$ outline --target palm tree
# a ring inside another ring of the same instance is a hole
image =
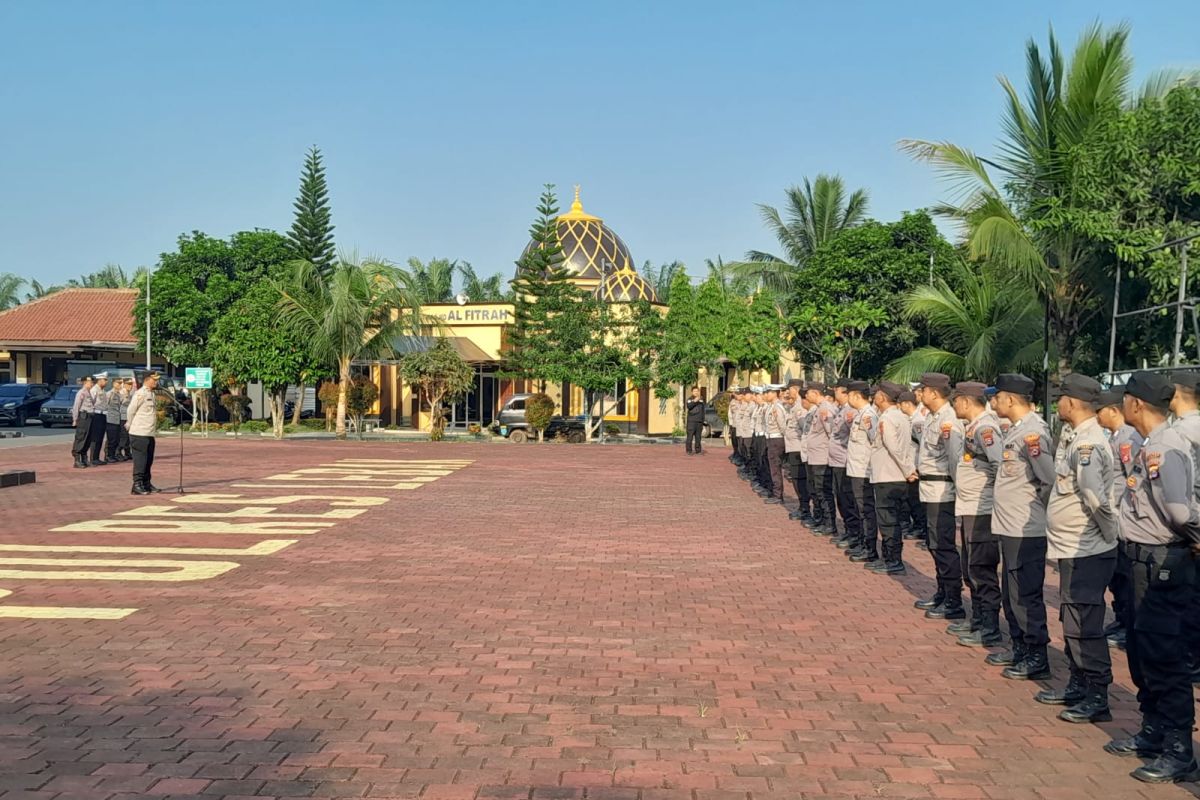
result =
[[[503,302],[511,298],[511,290],[506,291],[503,275],[498,273],[486,279],[480,279],[469,262],[463,261],[457,261],[456,267],[461,279],[462,292],[473,302]]]
[[[685,270],[686,268],[683,262],[677,260],[660,265],[656,270],[651,261],[647,260],[643,263],[642,274],[654,288],[659,302],[668,304],[670,296],[670,286],[677,273]]]
[[[820,174],[811,184],[806,177],[802,188],[794,186],[787,190],[786,221],[779,209],[760,203],[759,208],[766,225],[777,238],[782,249],[781,255],[756,250],[748,251],[744,261],[733,265],[739,275],[752,281],[758,286],[777,292],[786,292],[791,286],[793,278],[817,248],[836,237],[846,229],[860,224],[865,220],[869,199],[866,189],[858,189],[848,195],[842,178],[837,175]]]
[[[1106,30],[1097,24],[1085,29],[1068,64],[1052,30],[1046,55],[1032,39],[1026,45],[1026,100],[1007,79],[1000,79],[1007,98],[1000,157],[992,162],[952,143],[904,140],[900,147],[917,159],[932,164],[954,188],[954,200],[936,207],[936,212],[963,223],[971,257],[1005,267],[1040,296],[1058,354],[1057,373],[1069,370],[1073,339],[1092,316],[1101,311],[1100,298],[1093,287],[1106,283],[1105,267],[1091,241],[1064,225],[1044,223],[1053,216],[1061,217],[1071,197],[1067,158],[1101,121],[1141,101],[1161,95],[1180,82],[1195,83],[1196,75],[1161,73],[1151,78],[1137,95],[1130,91],[1133,67],[1128,48],[1128,26]],[[994,181],[989,170],[999,172],[1003,181]]]
[[[954,289],[945,279],[937,278],[932,285],[920,285],[908,292],[901,301],[905,318],[925,320],[941,345],[921,347],[892,362],[887,369],[889,380],[916,381],[924,372],[942,372],[958,380],[975,379],[991,380],[1000,373],[1035,368],[1041,361],[1041,309],[1038,297],[1027,285],[1004,276],[998,268],[986,264],[977,271],[959,261]]]
[[[420,303],[413,277],[402,270],[377,260],[358,261],[354,256],[342,256],[327,277],[311,262],[296,262],[293,275],[287,283],[275,285],[280,294],[280,321],[307,341],[315,358],[337,366],[339,381],[336,422],[336,438],[346,439],[347,391],[351,381],[351,365],[355,360],[380,358],[392,354],[395,337],[413,332],[421,324]]]
[[[131,276],[119,265],[110,263],[100,270],[68,281],[68,286],[86,288],[136,288],[144,284],[147,271],[147,267],[138,267]]]
[[[52,285],[44,286],[36,279],[29,280],[30,291],[26,293],[25,301],[28,301],[41,298],[58,291],[65,287],[58,285]]]
[[[755,292],[755,281],[738,274],[736,262],[725,263],[719,255],[716,260],[706,259],[705,261],[709,277],[714,278],[721,287],[726,297],[749,297]]]
[[[423,303],[429,304],[451,302],[453,295],[453,281],[457,262],[446,259],[433,258],[427,264],[414,256],[408,260],[408,266],[416,296]]]
[[[6,310],[20,304],[20,290],[26,283],[25,279],[11,273],[0,273],[0,311]]]

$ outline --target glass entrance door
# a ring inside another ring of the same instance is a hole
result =
[[[482,428],[490,425],[495,417],[497,399],[499,395],[499,381],[492,366],[475,366],[475,382],[471,390],[452,406],[449,427],[466,430],[470,424],[479,424]]]

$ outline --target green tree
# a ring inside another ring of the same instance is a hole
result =
[[[239,383],[259,380],[268,396],[275,439],[282,439],[285,425],[285,401],[288,386],[300,382],[301,376],[326,374],[328,370],[323,363],[312,361],[306,342],[290,330],[277,324],[278,318],[279,292],[271,282],[265,281],[256,284],[213,325],[213,367],[223,380],[231,379]]]
[[[713,279],[720,286],[722,293],[726,298],[735,297],[749,297],[753,294],[755,287],[754,281],[738,274],[737,264],[733,262],[724,262],[720,256],[715,261],[709,258],[705,261],[709,278]]]
[[[552,398],[544,393],[535,393],[526,398],[526,410],[525,419],[530,428],[536,432],[539,443],[543,440],[544,431],[555,414],[555,404]]]
[[[676,275],[686,269],[684,263],[678,260],[665,263],[656,268],[648,260],[643,263],[642,273],[646,280],[654,287],[658,302],[665,304],[670,304],[670,289]]]
[[[20,304],[20,290],[26,283],[25,279],[12,273],[0,273],[0,311],[6,310]]]
[[[418,330],[422,322],[420,307],[409,276],[394,267],[375,260],[359,263],[352,257],[342,257],[326,277],[312,262],[296,262],[293,273],[286,282],[274,282],[280,296],[280,323],[291,334],[307,342],[311,356],[321,362],[336,366],[339,386],[335,428],[338,439],[346,439],[347,393],[351,383],[351,366],[354,361],[383,358],[394,354],[393,342],[395,338]]]
[[[939,277],[930,285],[917,286],[904,295],[902,303],[904,317],[925,320],[939,344],[920,347],[896,359],[888,366],[886,375],[894,381],[916,381],[924,372],[942,372],[957,380],[994,380],[1000,373],[1031,371],[1039,367],[1042,359],[1041,338],[1042,316],[1039,298],[1029,286],[1004,275],[1001,269],[985,264],[977,269],[960,262],[955,265],[954,282]]]
[[[61,285],[43,285],[36,279],[29,280],[30,291],[26,293],[25,300],[28,301],[41,298],[65,288]]]
[[[453,282],[458,263],[447,259],[433,258],[426,263],[415,257],[408,260],[408,271],[411,276],[417,296],[424,304],[446,303],[451,301],[453,296]]]
[[[364,417],[374,406],[380,395],[379,387],[370,379],[363,377],[356,377],[350,383],[346,395],[346,404],[347,410],[361,441],[364,437]]]
[[[332,273],[336,259],[333,232],[335,228],[331,223],[331,210],[322,156],[315,144],[307,154],[302,172],[299,193],[293,205],[295,210],[294,221],[288,236],[294,258],[314,264],[322,274],[328,277]]]
[[[792,289],[793,281],[816,249],[866,220],[869,193],[863,188],[848,194],[841,176],[820,174],[812,184],[805,177],[803,188],[794,186],[787,190],[787,205],[783,214],[774,207],[764,204],[758,205],[764,221],[782,248],[779,254],[754,250],[747,253],[745,260],[735,265],[736,273],[756,285],[779,293]]]
[[[473,302],[485,303],[512,302],[512,292],[506,289],[504,275],[497,273],[485,279],[479,278],[471,264],[465,261],[457,261],[457,269],[460,277],[462,292]]]
[[[131,274],[127,274],[120,265],[110,263],[100,270],[84,275],[77,279],[70,279],[67,285],[71,287],[92,288],[138,288],[145,285],[147,267],[139,267]]]
[[[474,384],[475,371],[458,353],[446,338],[438,337],[433,347],[421,352],[404,356],[398,369],[405,380],[418,388],[421,405],[428,405],[430,412],[430,438],[434,441],[443,440],[445,425],[444,404],[453,403],[468,393]]]
[[[731,331],[730,339],[742,342],[736,362],[741,369],[750,370],[771,369],[777,366],[782,352],[786,346],[785,325],[778,308],[767,292],[759,291],[750,300],[745,309],[745,314],[736,316],[735,320],[741,324],[738,328]]]
[[[837,304],[800,303],[793,308],[788,320],[793,333],[793,344],[807,362],[821,364],[827,377],[853,376],[854,357],[869,347],[866,337],[868,331],[884,325],[888,318],[886,309],[865,300],[853,300]]]

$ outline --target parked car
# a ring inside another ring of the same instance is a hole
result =
[[[12,426],[23,427],[29,419],[38,417],[41,407],[51,396],[50,387],[45,384],[23,384],[11,383],[0,385],[0,421]]]
[[[57,425],[68,427],[73,427],[72,412],[75,398],[81,387],[76,385],[62,385],[57,388],[51,398],[42,405],[38,415],[44,428],[51,428]]]
[[[708,402],[705,407],[705,422],[701,432],[704,438],[718,437],[723,435],[725,423],[721,419],[712,402]]]
[[[535,437],[535,432],[531,430],[525,419],[525,404],[531,393],[519,393],[512,396],[504,405],[490,427],[493,433],[504,436],[516,443],[523,443]],[[583,417],[565,417],[556,414],[551,420],[544,432],[544,438],[548,439],[555,438],[562,433],[569,443],[582,443],[586,435],[586,425]]]

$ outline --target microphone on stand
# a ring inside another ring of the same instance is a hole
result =
[[[183,420],[182,414],[177,414],[179,434],[180,459],[179,466],[179,480],[177,489],[177,493],[181,495],[185,493],[183,486],[184,460],[184,452],[183,445],[184,441]],[[157,387],[151,391],[156,395],[161,394],[169,399],[174,406],[181,412],[190,413],[194,419],[195,416],[194,411],[190,411],[180,403],[174,392],[161,387]]]

